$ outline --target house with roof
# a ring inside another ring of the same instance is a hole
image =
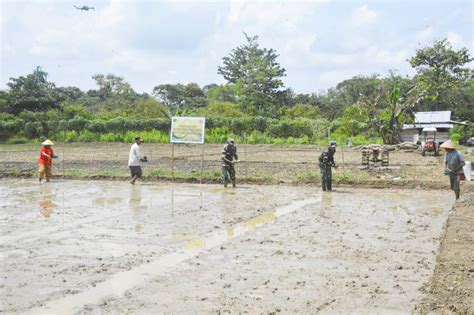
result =
[[[402,142],[411,142],[418,143],[428,136],[433,136],[436,142],[441,143],[449,139],[449,133],[455,124],[465,124],[465,123],[453,121],[451,119],[451,111],[435,111],[431,112],[414,112],[414,122],[411,124],[404,124],[403,128],[400,134]]]

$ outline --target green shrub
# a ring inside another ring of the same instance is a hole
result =
[[[15,137],[11,138],[7,141],[5,142],[8,144],[25,144],[29,142],[30,141],[26,138],[24,137],[20,137],[18,138]]]

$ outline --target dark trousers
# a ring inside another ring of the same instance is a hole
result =
[[[324,191],[328,190],[332,190],[332,171],[331,166],[322,165],[320,169],[321,170],[321,174],[322,190]]]
[[[233,165],[231,165],[227,164],[222,166],[222,177],[225,183],[230,181],[229,180],[233,181],[234,183],[236,178],[235,173],[235,169]]]

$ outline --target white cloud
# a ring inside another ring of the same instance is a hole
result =
[[[424,43],[432,40],[434,36],[434,31],[432,27],[430,26],[428,26],[423,29],[417,32],[416,31],[415,38],[416,40],[422,43]]]
[[[351,18],[351,24],[356,27],[359,27],[369,25],[375,22],[378,16],[377,12],[369,9],[368,5],[364,5],[360,7],[359,7],[352,13]]]
[[[400,15],[385,8],[379,1],[365,3],[346,1],[295,1],[247,0],[209,1],[189,0],[175,1],[161,0],[156,2],[147,0],[128,1],[108,0],[89,0],[95,11],[84,12],[73,9],[71,0],[34,1],[24,0],[2,4],[5,9],[2,13],[2,86],[11,77],[23,75],[38,65],[42,65],[58,85],[67,84],[90,88],[94,83],[90,78],[95,73],[112,73],[123,76],[136,90],[150,92],[152,87],[161,83],[179,83],[197,82],[201,85],[224,80],[217,73],[217,68],[232,49],[246,42],[242,32],[259,36],[259,42],[262,47],[275,49],[279,55],[278,62],[287,69],[286,85],[298,92],[309,92],[328,87],[356,75],[378,72],[383,75],[389,69],[398,69],[405,73],[411,69],[405,60],[416,51],[417,43],[427,44],[437,38],[448,37],[453,46],[472,47],[469,35],[472,21],[467,18],[462,7],[458,17],[452,17],[435,6],[430,8],[406,10],[401,24]]]
[[[465,41],[461,35],[455,32],[448,32],[447,37],[448,40],[451,44],[454,49],[459,49],[464,47],[468,48],[469,46],[469,44]],[[472,50],[472,45],[471,48]]]

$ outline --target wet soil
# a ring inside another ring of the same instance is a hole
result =
[[[41,314],[96,313],[277,313],[410,313],[424,297],[423,290],[432,275],[443,228],[454,198],[424,190],[339,189],[331,193],[322,193],[314,187],[268,186],[242,185],[235,189],[225,189],[215,185],[197,185],[142,183],[134,186],[123,182],[91,181],[56,181],[41,185],[30,179],[0,180],[0,239],[1,293],[0,312]]]
[[[442,240],[440,252],[437,258],[434,274],[426,288],[427,295],[421,304],[417,306],[417,314],[474,314],[474,211],[474,189],[463,195],[460,199],[454,206],[447,221],[445,233]]]
[[[339,148],[334,159],[341,167],[334,171],[334,182],[341,184],[354,185],[366,187],[418,187],[432,189],[446,188],[446,179],[439,175],[443,173],[442,157],[427,156],[422,158],[419,152],[390,151],[390,167],[381,168],[379,164],[369,169],[363,169],[361,165],[361,151],[356,148]],[[304,184],[319,185],[317,159],[323,148],[311,145],[293,145],[289,146],[273,145],[243,145],[238,145],[239,157],[242,163],[235,165],[239,182],[256,183],[267,183]],[[130,145],[117,143],[79,143],[54,146],[59,157],[54,161],[53,172],[59,178],[113,179],[124,180],[129,176],[127,162]],[[203,153],[203,171],[216,175],[204,179],[209,183],[219,181],[221,145],[206,144],[203,151],[200,145],[175,145],[175,173],[187,174],[187,181],[196,182],[201,168],[201,157]],[[0,145],[0,177],[36,177],[39,146],[29,145]],[[148,144],[144,143],[141,148],[142,154],[146,155],[150,162],[143,165],[145,179],[152,180],[169,179],[172,165],[172,145]],[[472,159],[472,155],[466,155],[466,160]]]

